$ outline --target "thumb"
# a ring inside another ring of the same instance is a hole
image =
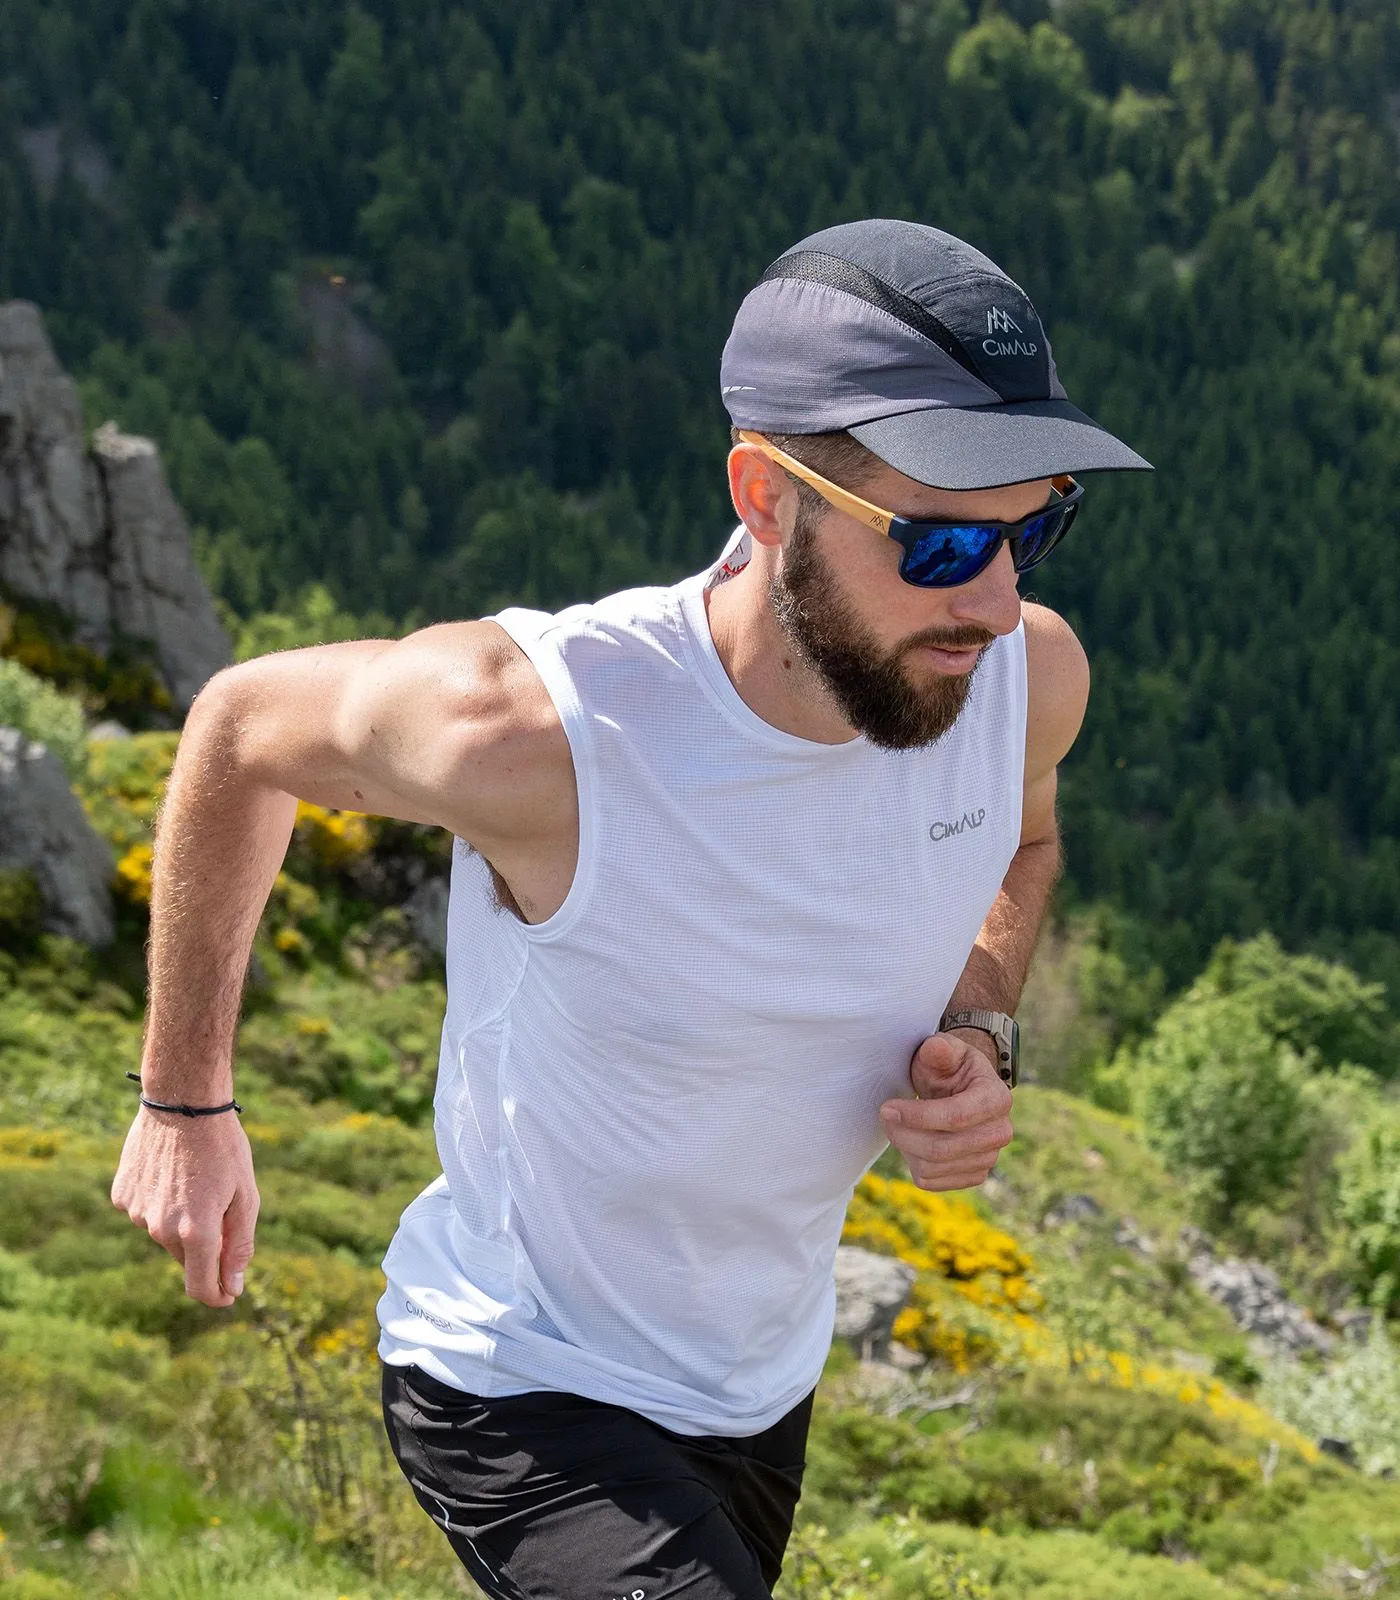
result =
[[[964,1063],[966,1050],[962,1042],[943,1034],[934,1034],[923,1041],[915,1053],[910,1068],[910,1078],[916,1093],[925,1097],[936,1097],[945,1090],[960,1071]]]
[[[236,1297],[243,1292],[246,1269],[254,1253],[254,1235],[259,1203],[256,1191],[240,1186],[225,1213],[219,1267],[220,1282],[226,1293]]]

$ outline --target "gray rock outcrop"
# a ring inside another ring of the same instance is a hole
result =
[[[119,637],[148,646],[156,669],[182,713],[208,678],[231,660],[231,647],[193,558],[188,527],[170,491],[154,444],[104,423],[87,449],[76,388],[58,364],[37,307],[17,300],[0,306],[0,585],[17,599],[52,603],[73,620],[75,640],[105,656]]]
[[[1229,1311],[1240,1329],[1256,1337],[1276,1351],[1298,1354],[1307,1351],[1328,1355],[1336,1346],[1336,1336],[1319,1325],[1305,1308],[1288,1298],[1275,1271],[1255,1259],[1216,1258],[1208,1238],[1195,1228],[1182,1229],[1182,1241],[1189,1250],[1188,1269],[1199,1288]]]
[[[447,940],[449,887],[448,879],[440,876],[425,877],[405,901],[402,908],[417,939],[438,956],[445,956]]]
[[[92,828],[59,760],[47,747],[8,727],[0,727],[0,870],[32,872],[43,903],[43,926],[92,946],[106,946],[115,935],[111,887],[114,865],[109,845]]]
[[[851,1342],[857,1352],[868,1359],[884,1360],[889,1357],[892,1325],[906,1301],[916,1274],[914,1268],[900,1261],[854,1246],[839,1246],[836,1254],[835,1277],[837,1304],[834,1334]]]

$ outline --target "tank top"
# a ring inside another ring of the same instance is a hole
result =
[[[639,588],[553,615],[513,608],[495,618],[531,660],[553,700],[571,747],[578,793],[579,856],[568,896],[551,918],[531,926],[497,905],[485,860],[455,839],[448,905],[447,992],[434,1111],[442,1175],[408,1206],[384,1260],[380,1355],[485,1398],[555,1389],[627,1407],[682,1435],[749,1435],[770,1427],[815,1386],[833,1335],[835,1253],[852,1188],[886,1146],[877,1110],[887,1097],[910,1094],[910,1058],[936,1027],[1019,842],[1026,698],[1023,630],[988,647],[955,727],[926,749],[886,752],[859,736],[835,746],[801,738],[764,722],[734,689],[710,636],[704,589],[741,565],[733,543],[716,567],[671,587]]]

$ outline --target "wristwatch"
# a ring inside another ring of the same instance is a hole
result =
[[[995,1043],[997,1054],[997,1071],[1009,1088],[1014,1088],[1018,1081],[1019,1057],[1019,1028],[1015,1018],[1005,1013],[983,1010],[965,1010],[945,1013],[939,1024],[940,1032],[956,1028],[972,1028],[988,1033]]]

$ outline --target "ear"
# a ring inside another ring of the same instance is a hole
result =
[[[796,513],[797,487],[779,466],[754,445],[740,442],[731,449],[727,463],[731,498],[735,511],[757,543],[774,548],[782,545],[785,529],[791,527]]]

